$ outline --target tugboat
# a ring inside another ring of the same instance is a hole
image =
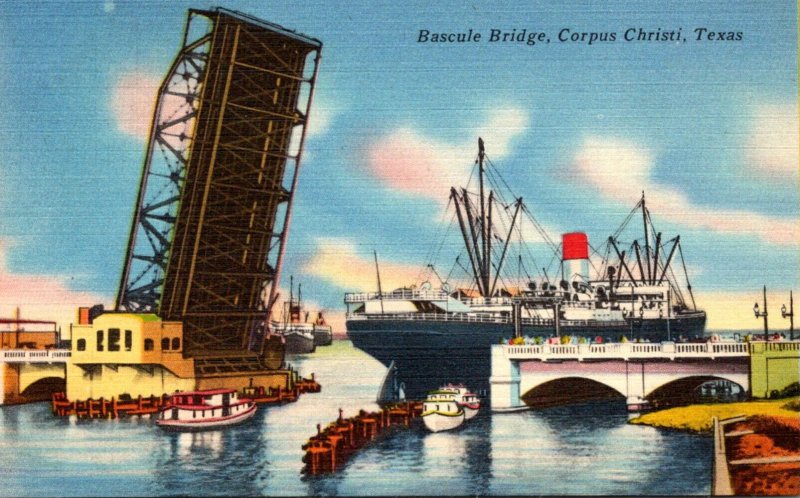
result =
[[[435,432],[450,430],[454,429],[462,425],[465,420],[465,412],[458,404],[456,400],[458,395],[457,391],[448,389],[442,389],[429,392],[423,406],[421,417],[425,425],[430,431]]]
[[[445,234],[460,234],[462,251],[444,280],[430,261],[427,281],[386,292],[381,289],[378,277],[378,292],[345,293],[347,335],[353,344],[388,367],[393,361],[408,398],[423,399],[427,391],[452,381],[470,385],[480,396],[488,392],[490,371],[490,346],[511,337],[558,337],[566,335],[607,342],[627,339],[656,342],[704,336],[706,313],[695,306],[678,235],[668,240],[654,226],[643,195],[621,225],[598,250],[590,247],[587,235],[581,232],[563,233],[561,244],[555,244],[521,200],[507,188],[509,183],[499,175],[486,155],[483,141],[479,138],[475,177],[480,183],[477,192],[451,187],[450,200],[455,209],[454,229]],[[542,243],[535,247],[520,239],[523,234],[537,234]],[[644,231],[627,228],[631,219],[643,221]],[[533,249],[550,248],[534,258]],[[551,261],[547,269],[539,263]],[[484,184],[499,187],[491,191]]]
[[[217,389],[204,391],[182,392],[173,394],[165,407],[159,413],[155,423],[160,427],[168,430],[189,431],[211,430],[238,424],[250,418],[255,414],[256,406],[251,399],[239,398],[235,389]]]

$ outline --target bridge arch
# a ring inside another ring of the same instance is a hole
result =
[[[556,378],[542,382],[525,390],[521,397],[522,402],[529,407],[542,407],[569,404],[601,399],[618,399],[623,403],[626,397],[619,387],[600,378],[593,378],[582,376],[568,376]]]
[[[646,399],[653,405],[659,407],[676,406],[690,404],[702,400],[697,390],[703,385],[713,381],[724,381],[731,384],[733,388],[729,394],[734,397],[738,393],[744,395],[747,391],[747,384],[738,378],[729,378],[732,376],[720,375],[710,375],[706,374],[683,377],[665,383],[652,390],[646,395]]]
[[[31,401],[38,400],[50,400],[53,393],[66,391],[66,382],[64,377],[44,377],[34,381],[24,388],[21,386],[21,397]]]

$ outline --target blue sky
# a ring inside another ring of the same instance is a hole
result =
[[[342,310],[343,292],[375,286],[371,252],[377,249],[390,284],[417,276],[443,228],[439,220],[450,185],[467,181],[478,135],[485,137],[488,155],[541,223],[558,231],[585,231],[596,246],[617,227],[645,189],[658,227],[669,237],[680,234],[695,289],[713,325],[736,326],[719,315],[746,317],[762,284],[776,292],[775,303],[798,282],[797,12],[795,2],[574,2],[564,8],[547,2],[229,2],[222,4],[323,40],[323,55],[284,272],[303,282],[304,296],[326,310]],[[212,6],[185,2],[116,2],[98,1],[0,3],[0,207],[0,315],[9,315],[9,306],[46,307],[46,298],[70,305],[96,299],[110,303],[116,294],[146,145],[138,128],[124,125],[126,99],[147,99],[179,50],[187,9]],[[477,43],[418,43],[421,29],[439,32],[479,31],[484,39]],[[626,42],[621,38],[628,28],[669,31],[681,28],[683,42]],[[488,43],[491,29],[544,32],[551,43]],[[560,31],[616,33],[616,42],[587,43],[558,41]],[[742,33],[740,41],[696,41],[695,28]],[[121,82],[142,81],[141,92],[120,92]]]

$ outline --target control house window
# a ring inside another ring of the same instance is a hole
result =
[[[110,328],[108,332],[108,351],[112,352],[116,352],[120,350],[120,343],[119,345],[120,337],[120,329],[116,328]]]

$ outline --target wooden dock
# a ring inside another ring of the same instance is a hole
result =
[[[56,393],[52,395],[51,406],[54,415],[63,417],[75,415],[80,419],[115,419],[124,416],[131,416],[148,415],[157,413],[169,402],[169,395],[154,396],[144,397],[140,395],[135,398],[127,396],[80,400],[69,400],[64,393]],[[317,393],[321,391],[321,387],[312,374],[309,380],[298,376],[293,383],[293,387],[289,389],[279,388],[266,388],[259,386],[253,386],[242,388],[242,396],[252,399],[257,404],[279,404],[297,401],[300,395],[306,393]]]

